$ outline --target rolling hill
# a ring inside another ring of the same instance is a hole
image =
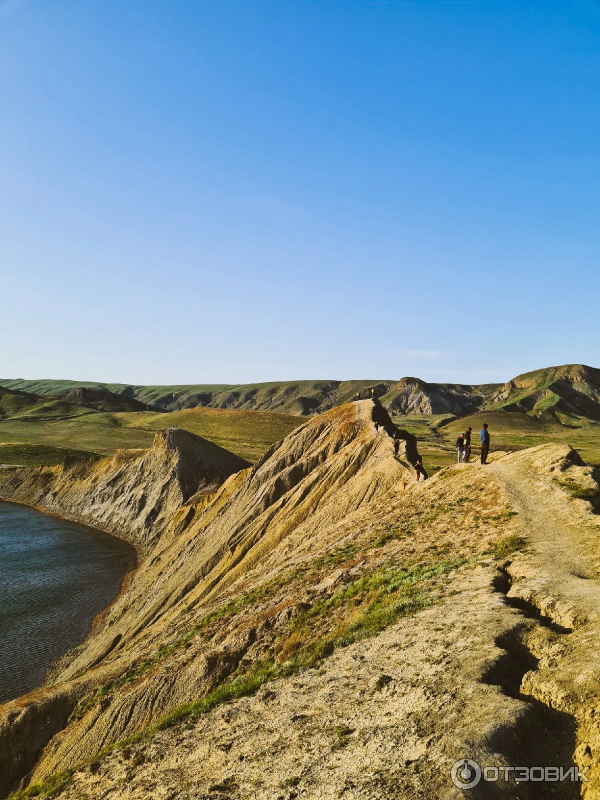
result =
[[[150,386],[69,381],[6,379],[0,380],[0,415],[7,417],[19,414],[70,414],[64,402],[101,411],[124,412],[159,410],[178,411],[200,407],[254,411],[267,411],[297,416],[311,416],[353,400],[378,398],[390,414],[463,417],[482,411],[518,412],[533,417],[551,418],[562,424],[578,424],[583,420],[600,421],[600,370],[584,365],[562,365],[538,370],[520,375],[503,384],[470,385],[427,382],[415,377],[404,377],[399,380],[334,380],[274,382],[236,385],[204,384]]]
[[[39,380],[1,379],[0,385],[13,391],[30,392],[40,395],[67,396],[78,390],[101,390],[138,401],[143,405],[148,404],[156,408],[174,411],[201,406],[215,408],[269,411],[303,416],[321,412],[354,399],[363,399],[382,396],[394,385],[394,381],[360,380],[343,381],[335,380],[319,380],[276,382],[236,385],[204,384],[151,386],[59,380]]]
[[[500,387],[487,399],[481,408],[523,413],[535,416],[545,415],[553,418],[560,422],[569,422],[578,418],[586,418],[600,421],[600,370],[584,365],[565,365],[538,370],[520,375]]]
[[[0,386],[0,418],[8,418],[22,415],[47,402],[47,398],[39,398],[38,396],[22,391],[10,389]]]

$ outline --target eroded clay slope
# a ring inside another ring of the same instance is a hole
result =
[[[94,461],[76,461],[62,466],[0,470],[0,498],[26,503],[68,518],[108,531],[133,542],[143,555],[163,528],[171,522],[174,512],[193,495],[201,490],[214,491],[230,476],[248,467],[248,462],[208,441],[185,430],[171,428],[156,433],[152,447],[147,450],[120,450],[112,457]]]
[[[69,800],[109,796],[117,800],[146,800],[150,796],[175,800],[337,798],[344,800],[455,800],[468,796],[450,781],[451,766],[458,759],[473,758],[482,766],[541,766],[584,771],[588,780],[547,783],[483,780],[467,794],[476,800],[600,797],[598,778],[598,606],[599,521],[585,497],[598,497],[594,475],[568,446],[549,445],[495,459],[491,466],[462,465],[445,470],[424,485],[383,495],[383,502],[367,504],[313,539],[311,551],[299,540],[294,551],[273,548],[267,564],[279,568],[269,581],[256,567],[218,603],[215,617],[205,617],[149,668],[141,667],[126,690],[134,697],[145,682],[160,682],[168,663],[171,673],[191,677],[199,659],[207,659],[205,674],[219,674],[212,694],[197,684],[198,702],[184,705],[157,726],[92,759],[59,782],[59,795]],[[84,714],[125,704],[118,682],[80,708]],[[49,774],[50,747],[35,777]],[[233,683],[224,665],[237,662]],[[372,436],[378,448],[388,443]]]
[[[108,704],[80,705],[92,688],[123,674],[141,659],[190,629],[234,582],[243,582],[251,569],[258,570],[255,581],[290,564],[290,553],[301,559],[339,537],[337,525],[352,519],[353,514],[383,501],[390,492],[399,493],[412,481],[412,462],[417,456],[415,438],[406,433],[399,455],[395,458],[392,440],[383,430],[376,436],[373,424],[374,402],[364,401],[333,410],[299,428],[269,450],[256,466],[230,477],[209,501],[203,493],[189,496],[196,486],[185,482],[186,475],[173,462],[170,476],[157,481],[148,461],[157,457],[163,446],[160,436],[149,454],[123,454],[100,463],[63,470],[29,470],[19,488],[16,477],[8,476],[3,493],[8,496],[93,522],[118,524],[104,504],[101,518],[85,498],[89,486],[109,486],[119,459],[139,472],[143,489],[170,498],[152,524],[163,527],[159,538],[141,508],[142,520],[135,517],[138,483],[129,469],[128,498],[115,497],[118,511],[134,531],[147,531],[147,557],[132,579],[130,587],[107,612],[101,629],[71,656],[70,661],[55,678],[55,685],[5,707],[8,721],[0,731],[12,741],[13,765],[0,764],[0,774],[15,776],[14,762],[22,773],[36,762],[41,746],[49,742],[35,775],[70,767],[114,741],[137,731],[184,702],[197,698],[237,668],[254,636],[245,634],[241,641],[216,653],[205,642],[191,662],[174,671],[169,663],[145,679],[130,683]],[[50,721],[43,731],[33,732],[40,713]],[[379,406],[376,411],[388,425],[392,424]],[[189,436],[181,431],[167,434],[178,437]]]

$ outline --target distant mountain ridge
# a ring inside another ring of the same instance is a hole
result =
[[[79,390],[102,390],[118,396],[154,406],[154,410],[161,409],[172,411],[202,406],[216,408],[269,411],[304,416],[321,413],[331,408],[356,399],[366,399],[383,395],[394,385],[395,381],[354,380],[350,381],[328,380],[273,382],[237,385],[205,384],[150,386],[95,382],[89,381],[1,379],[0,386],[12,391],[27,392],[39,395],[68,396]]]
[[[6,399],[0,393],[0,415],[4,406],[17,407],[28,403],[25,393],[36,393],[38,403],[41,395],[54,395],[70,402],[85,389],[88,395],[95,389],[115,399],[101,408],[101,403],[85,402],[102,410],[144,410],[146,404],[169,411],[202,406],[216,408],[268,411],[303,416],[318,414],[352,400],[378,398],[389,412],[396,415],[412,414],[465,416],[479,411],[500,410],[538,416],[550,416],[560,422],[581,418],[600,421],[600,370],[584,365],[564,365],[542,369],[520,375],[503,384],[498,383],[477,385],[438,383],[428,382],[415,377],[404,377],[399,380],[331,380],[275,382],[235,385],[203,384],[152,386],[69,381],[6,379],[0,380],[0,386],[17,396]],[[119,397],[136,406],[126,409],[114,408]]]

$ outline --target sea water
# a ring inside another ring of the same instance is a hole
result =
[[[41,686],[47,668],[59,657],[84,640],[90,629],[92,619],[110,604],[119,592],[124,576],[136,566],[136,556],[134,548],[122,540],[91,528],[46,515],[33,509],[15,504],[0,502],[0,704]]]

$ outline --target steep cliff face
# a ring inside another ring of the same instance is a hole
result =
[[[404,377],[390,388],[380,399],[383,404],[392,414],[422,414],[426,415],[447,414],[462,416],[474,412],[484,401],[487,396],[495,389],[497,385],[469,386],[471,385],[428,383],[420,379],[411,377]]]
[[[268,624],[260,632],[242,616],[233,629],[224,626],[192,648],[183,661],[159,660],[152,671],[125,682],[109,702],[94,702],[94,688],[118,680],[138,663],[193,629],[231,592],[238,593],[250,582],[261,582],[347,537],[353,520],[369,520],[369,511],[404,490],[412,481],[412,461],[418,455],[414,437],[407,433],[396,458],[391,438],[383,431],[376,435],[373,424],[374,402],[365,400],[333,410],[300,427],[269,450],[257,465],[231,476],[213,496],[198,491],[189,466],[197,454],[196,438],[179,431],[158,434],[153,448],[146,453],[120,454],[113,459],[65,469],[29,470],[3,478],[1,494],[110,528],[127,525],[133,536],[144,543],[147,556],[133,578],[130,587],[107,612],[101,629],[77,650],[54,677],[53,685],[3,707],[4,721],[0,723],[0,773],[4,791],[37,763],[34,780],[73,766],[108,745],[133,734],[184,703],[196,699],[237,669],[252,646],[265,657],[273,643]],[[151,497],[157,511],[150,522],[140,495]],[[1,764],[8,739],[18,758]],[[48,720],[41,731],[31,734],[40,715]]]
[[[0,497],[33,505],[56,514],[94,526],[132,541],[143,554],[173,517],[174,512],[194,494],[200,491],[214,491],[231,475],[248,467],[248,462],[196,435],[180,429],[169,429],[156,433],[153,445],[149,450],[118,450],[115,456],[97,461],[76,461],[60,466],[0,471]]]

